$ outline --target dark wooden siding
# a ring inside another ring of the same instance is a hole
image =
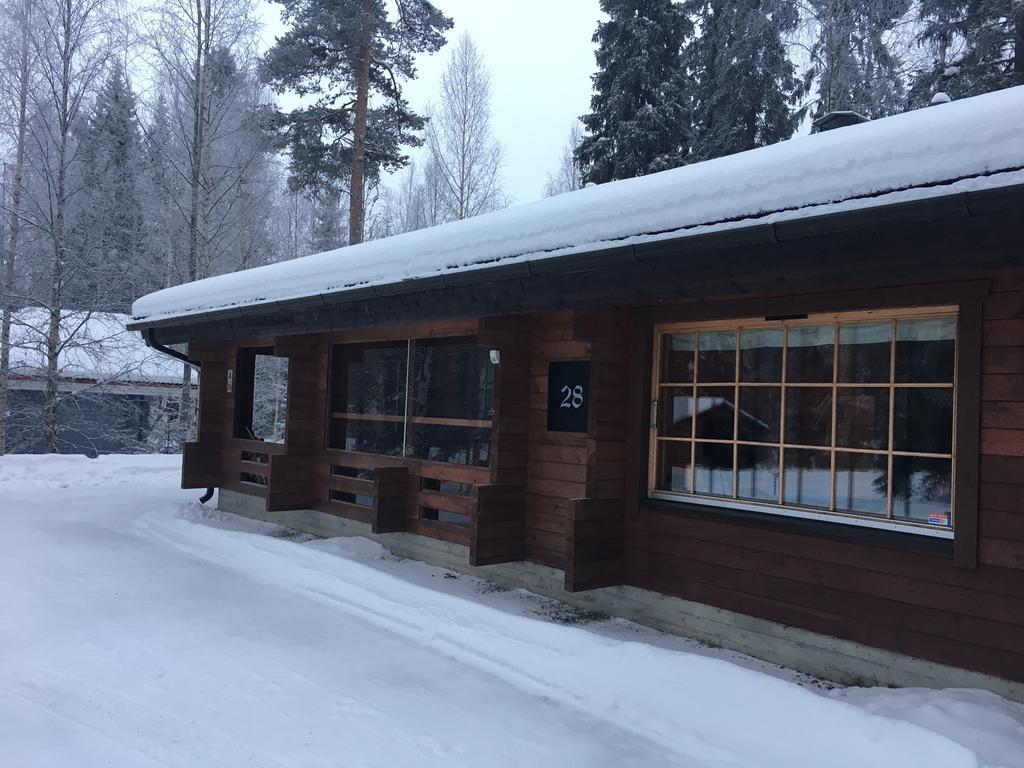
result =
[[[802,628],[1013,679],[1024,678],[1024,269],[969,276],[990,283],[982,324],[977,566],[950,551],[927,551],[892,540],[868,541],[790,528],[769,518],[755,524],[718,515],[685,514],[667,504],[636,503],[637,475],[645,476],[644,445],[634,444],[630,424],[646,425],[647,412],[626,394],[650,365],[649,350],[630,341],[630,323],[636,312],[622,309],[566,310],[500,320],[458,321],[244,342],[248,346],[274,345],[292,358],[288,446],[265,448],[273,456],[269,498],[271,504],[307,506],[377,524],[370,509],[328,501],[331,486],[370,491],[372,484],[330,477],[331,464],[406,468],[404,500],[395,501],[397,475],[388,480],[389,527],[470,545],[478,562],[524,559],[566,570],[566,588],[580,589],[622,582]],[[492,467],[471,468],[326,450],[328,348],[334,342],[468,333],[501,350]],[[220,486],[267,497],[267,489],[240,482],[241,450],[259,448],[231,437],[233,396],[226,393],[225,376],[237,353],[235,343],[193,344],[189,352],[204,363],[199,439],[189,451],[184,480],[201,487],[218,478]],[[587,434],[549,433],[546,428],[548,363],[576,359],[592,360],[591,422]],[[470,512],[480,503],[494,504],[469,530],[420,519],[419,505],[433,497],[421,489],[422,477],[446,477],[480,487],[460,505]],[[808,294],[780,298],[796,313]],[[220,456],[220,466],[210,472],[209,456]]]
[[[626,581],[631,584],[822,633],[1015,680],[1024,679],[1024,270],[986,275],[992,286],[983,308],[979,495],[977,568],[958,567],[951,552],[914,551],[893,541],[858,541],[797,531],[780,522],[779,526],[674,510],[671,504],[641,503],[626,521]],[[799,312],[800,297],[793,297],[792,307]]]

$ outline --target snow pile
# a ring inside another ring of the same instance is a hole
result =
[[[5,525],[0,551],[0,763],[21,768],[194,766],[296,768],[424,766],[440,768],[570,765],[628,768],[826,768],[835,767],[1024,768],[1024,707],[981,692],[866,689],[833,690],[797,684],[798,676],[749,660],[737,665],[724,653],[616,620],[574,627],[540,619],[529,607],[544,599],[519,591],[487,591],[485,582],[390,556],[366,539],[291,540],[283,529],[198,506],[194,492],[176,489],[178,456],[38,457],[0,456],[0,507]]]
[[[58,376],[67,379],[88,379],[103,382],[118,382],[178,384],[182,379],[182,364],[147,347],[139,333],[125,329],[130,319],[127,315],[112,313],[89,313],[77,311],[63,311],[60,322],[60,343],[62,348],[58,355]],[[11,372],[16,376],[39,377],[45,375],[47,364],[47,338],[49,318],[48,310],[33,308],[13,313],[11,331]]]
[[[920,689],[847,688],[830,692],[831,697],[853,704],[882,717],[905,720],[938,733],[944,733],[975,752],[985,765],[1007,768],[1019,768],[1024,765],[1024,706],[1006,700],[986,691],[959,689],[940,691]]]
[[[235,307],[304,298],[462,271],[657,240],[910,200],[1024,183],[1024,86],[843,128],[640,178],[599,185],[475,218],[162,290],[137,300],[131,313],[136,320],[150,322]]]

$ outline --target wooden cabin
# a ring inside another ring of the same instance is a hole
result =
[[[154,347],[187,343],[187,357],[201,367],[199,434],[183,451],[183,487],[219,487],[221,507],[319,532],[370,535],[402,553],[538,591],[840,681],[981,687],[1024,699],[1024,86],[835,130],[642,178],[596,186],[481,217],[164,290],[136,302],[134,324]],[[271,443],[251,428],[255,370],[265,356],[288,358],[285,439]]]

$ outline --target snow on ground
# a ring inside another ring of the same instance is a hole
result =
[[[1024,707],[982,692],[830,688],[785,670],[616,620],[589,615],[542,598],[391,556],[368,539],[316,539],[200,507],[193,491],[177,491],[178,457],[8,457],[0,460],[0,764],[11,768],[121,766],[475,766],[683,766],[720,768],[746,766],[1024,766]]]

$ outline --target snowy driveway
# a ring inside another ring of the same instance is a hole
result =
[[[568,627],[537,616],[553,605],[521,593],[493,592],[482,582],[413,563],[391,560],[367,540],[294,541],[266,535],[269,527],[203,514],[191,492],[178,491],[175,457],[7,457],[0,459],[0,763],[8,768],[122,766],[346,766],[695,766],[965,766],[1006,764],[1024,749],[1023,709],[986,694],[858,693],[847,700],[705,654],[684,651],[687,644],[616,621]],[[889,715],[905,701],[932,730],[867,712],[864,706]],[[970,720],[972,727],[946,728],[942,718]],[[935,731],[954,733],[970,750]]]

